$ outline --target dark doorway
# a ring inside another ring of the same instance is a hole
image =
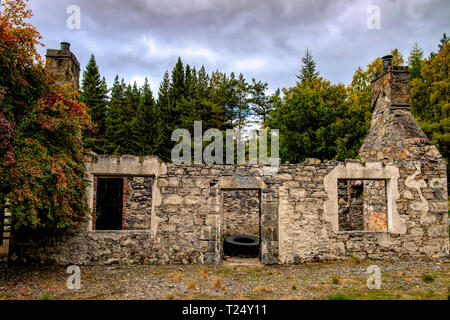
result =
[[[95,230],[122,230],[123,201],[123,178],[98,178],[97,182],[96,207],[96,211]]]

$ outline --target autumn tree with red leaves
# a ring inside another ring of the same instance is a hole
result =
[[[85,216],[88,210],[85,202],[84,161],[84,150],[78,133],[90,128],[91,124],[85,105],[78,101],[78,93],[69,86],[62,88],[56,84],[51,74],[47,72],[37,51],[41,37],[37,29],[27,21],[33,14],[27,7],[26,0],[7,0],[2,2],[0,13],[0,201],[9,202],[13,229],[18,230],[48,230],[62,229],[74,226]]]

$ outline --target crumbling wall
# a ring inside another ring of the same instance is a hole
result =
[[[446,162],[419,127],[409,110],[408,68],[404,67],[388,67],[372,81],[373,116],[371,129],[360,151],[361,159],[342,162],[311,159],[299,164],[284,164],[277,168],[269,168],[257,165],[178,165],[161,163],[156,157],[112,156],[95,156],[86,163],[86,180],[91,183],[87,195],[90,208],[95,208],[95,178],[99,176],[124,177],[127,186],[125,190],[125,231],[95,231],[90,217],[76,229],[57,235],[24,233],[13,233],[11,244],[11,261],[65,264],[198,263],[219,264],[222,258],[222,237],[232,228],[244,233],[256,233],[255,224],[246,220],[256,220],[256,211],[247,210],[258,192],[259,198],[259,227],[262,263],[268,264],[345,259],[355,256],[361,259],[435,259],[447,256],[449,252]],[[241,198],[229,198],[238,190],[244,190]],[[239,207],[236,203],[243,199],[245,204]]]

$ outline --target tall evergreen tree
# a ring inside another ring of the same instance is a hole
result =
[[[197,100],[205,99],[208,96],[209,92],[208,93],[209,87],[209,75],[208,75],[204,66],[202,66],[198,73],[198,75],[196,93]]]
[[[143,156],[146,155],[152,155],[155,151],[155,142],[157,133],[156,126],[156,114],[155,101],[147,78],[145,78],[144,84],[141,90],[142,94],[135,118],[133,122],[133,148],[134,154]]]
[[[254,113],[262,120],[262,124],[265,124],[268,116],[273,107],[273,106],[270,102],[270,97],[265,94],[268,88],[268,84],[261,81],[256,81],[253,77],[252,82],[249,88],[250,90],[251,97],[249,101],[251,104],[251,108]]]
[[[156,104],[156,110],[155,114],[157,119],[155,129],[156,127],[156,134],[154,148],[155,155],[159,156],[162,160],[166,161],[170,160],[172,142],[171,141],[171,127],[170,122],[172,121],[170,111],[171,107],[171,103],[170,92],[171,84],[170,77],[167,70],[164,75],[163,79],[160,85],[158,93],[158,100]]]
[[[90,108],[89,112],[93,123],[96,126],[95,133],[87,132],[84,133],[84,137],[85,145],[95,151],[101,151],[102,140],[105,133],[105,122],[107,107],[108,91],[105,78],[102,79],[100,75],[99,69],[96,63],[95,56],[91,55],[90,59],[83,74],[83,77],[80,95],[80,100],[86,104]]]
[[[303,82],[307,79],[311,80],[319,75],[319,72],[316,72],[316,63],[313,58],[312,52],[311,52],[308,47],[305,52],[305,56],[302,59],[302,66],[300,72],[300,74],[296,76],[299,80]]]
[[[130,121],[130,117],[128,105],[126,97],[126,90],[128,89],[123,79],[119,83],[119,78],[117,75],[111,91],[111,98],[106,119],[105,151],[109,153],[120,154],[127,154],[129,150],[130,134],[130,129],[129,125]]]
[[[410,80],[412,80],[416,78],[421,78],[421,65],[423,58],[424,52],[418,45],[416,41],[410,53],[410,55],[408,59],[408,64],[410,71]]]
[[[172,71],[172,75],[170,89],[170,98],[172,103],[174,103],[174,104],[182,99],[182,97],[185,97],[186,90],[185,89],[185,71],[183,63],[180,57],[179,57],[175,66]]]

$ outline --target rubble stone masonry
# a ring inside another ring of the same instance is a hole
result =
[[[437,259],[449,254],[446,162],[418,126],[409,110],[408,71],[406,67],[389,67],[373,80],[373,115],[371,129],[361,149],[361,160],[338,161],[310,159],[298,164],[282,164],[276,172],[267,167],[256,165],[178,165],[162,163],[156,157],[114,156],[93,156],[86,164],[86,180],[91,183],[87,195],[90,207],[95,208],[95,176],[123,177],[128,185],[125,206],[125,229],[118,231],[105,231],[93,230],[92,217],[87,216],[85,221],[72,231],[56,234],[13,234],[10,250],[10,261],[61,264],[186,264],[190,263],[219,264],[223,256],[221,240],[223,235],[233,232],[259,235],[261,242],[260,260],[265,264],[290,264],[311,261],[339,260],[352,257],[389,260],[404,259]]]

